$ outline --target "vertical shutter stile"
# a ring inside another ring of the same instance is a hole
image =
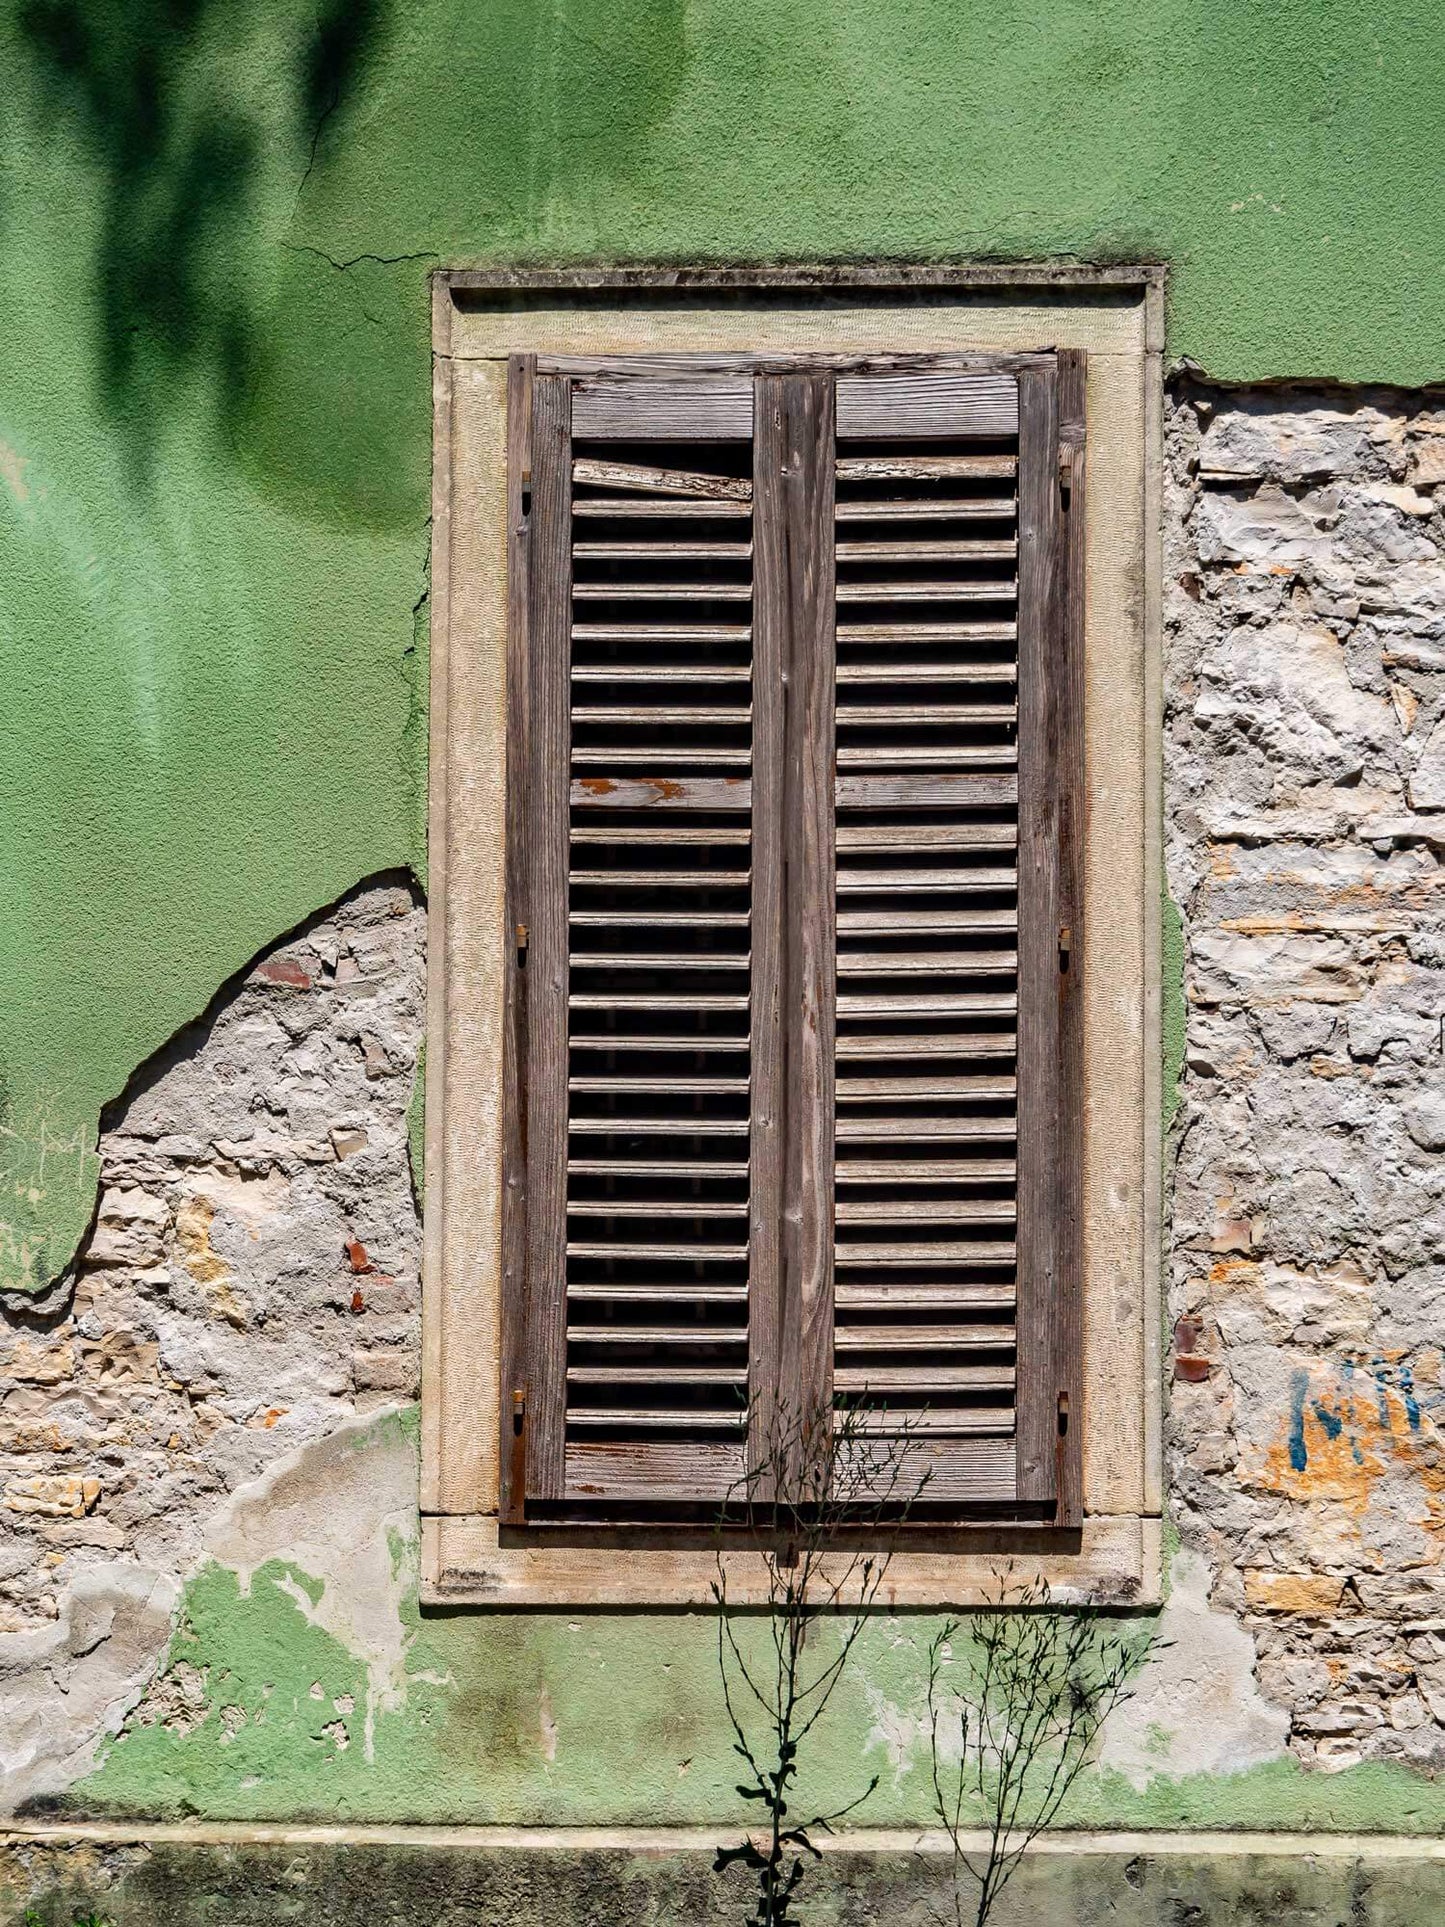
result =
[[[535,357],[513,356],[508,366],[507,493],[508,633],[507,644],[507,743],[505,820],[504,1012],[502,1106],[501,1395],[499,1467],[499,1510],[504,1523],[521,1524],[525,1518],[526,1468],[527,1193],[526,1188],[528,1059],[525,962],[529,920],[526,812],[530,764],[528,702],[530,679],[528,566],[532,393]]]
[[[761,378],[755,384],[752,810],[750,1199],[748,1287],[749,1357],[747,1466],[751,1496],[760,1503],[777,1498],[775,1462],[787,1395],[780,1371],[787,1316],[783,1265],[784,1165],[786,1152],[785,1045],[783,1021],[785,710],[789,665],[788,579],[781,475],[787,443],[780,383]]]
[[[532,381],[531,484],[528,539],[529,745],[527,828],[529,922],[527,945],[527,1373],[524,1450],[527,1497],[558,1500],[564,1489],[565,1428],[568,1087],[568,914],[571,592],[571,470],[570,385],[564,377],[536,373]]]
[[[1087,956],[1084,905],[1084,862],[1087,803],[1085,747],[1086,469],[1086,355],[1080,350],[1058,351],[1063,608],[1058,623],[1060,658],[1057,675],[1061,771],[1058,854],[1061,899],[1070,940],[1059,960],[1059,1211],[1062,1241],[1055,1320],[1055,1389],[1056,1524],[1076,1528],[1083,1520],[1084,1320],[1083,1242],[1084,1134],[1084,972]]]
[[[795,1478],[805,1435],[832,1422],[833,1230],[826,1207],[833,1161],[834,908],[833,849],[834,715],[833,504],[834,384],[831,374],[759,375],[756,394],[758,717],[760,751],[766,731],[767,778],[758,754],[754,780],[765,781],[754,823],[768,850],[767,914],[778,918],[777,993],[781,1015],[776,1082],[767,1092],[767,1110],[776,1123],[764,1139],[768,1188],[754,1203],[774,1221],[759,1227],[761,1247],[771,1255],[776,1240],[776,1273],[752,1281],[768,1293],[754,1348],[754,1466],[786,1447],[787,1459],[776,1468]]]
[[[1079,871],[1082,849],[1082,656],[1078,617],[1082,604],[1082,359],[1070,357],[1024,371],[1020,384],[1019,1241],[1019,1324],[1021,1336],[1018,1433],[1020,1501],[1052,1507],[1058,1523],[1078,1523],[1080,1410],[1079,1253],[1082,1136],[1080,1131],[1082,906]],[[1066,386],[1071,439],[1060,436]]]
[[[1057,1208],[1059,991],[1066,920],[1057,855],[1061,778],[1058,664],[1063,593],[1060,510],[1057,373],[1053,365],[1026,370],[1020,382],[1019,911],[1019,1323],[1031,1340],[1021,1358],[1018,1404],[1019,1489],[1022,1497],[1054,1504],[1057,1490],[1056,1316],[1064,1242]]]
[[[1077,1160],[1047,1042],[1057,997],[1059,844],[1045,715],[1057,730],[1068,701],[1055,686],[1061,595],[1053,357],[1031,357],[1011,366],[938,368],[839,379],[838,403],[838,924],[837,1395],[866,1433],[907,1440],[929,1503],[1012,1506],[1055,1520],[1055,1365],[1065,1318],[1058,1287],[1074,1241],[1053,1210],[1058,1159]]]

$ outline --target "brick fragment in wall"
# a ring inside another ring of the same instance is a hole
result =
[[[418,1373],[420,1236],[407,1159],[407,1113],[422,1025],[424,910],[410,887],[386,885],[361,890],[262,959],[142,1070],[102,1126],[102,1199],[68,1310],[42,1332],[26,1313],[0,1314],[0,1632],[24,1639],[37,1625],[58,1623],[69,1588],[118,1561],[157,1574],[184,1575],[201,1552],[208,1524],[231,1493],[298,1448],[375,1409],[414,1396]]]
[[[1169,1311],[1188,1341],[1168,1389],[1167,1476],[1183,1539],[1209,1562],[1214,1606],[1236,1612],[1256,1642],[1259,1687],[1290,1718],[1290,1746],[1304,1762],[1331,1770],[1374,1758],[1445,1770],[1445,1584],[1445,1057],[1445,882],[1445,421],[1409,394],[1215,390],[1186,384],[1168,399],[1165,526],[1166,835],[1169,887],[1184,916],[1188,1031],[1172,1186]]]

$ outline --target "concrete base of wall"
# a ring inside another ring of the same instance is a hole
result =
[[[421,1927],[731,1927],[749,1911],[745,1877],[711,1873],[712,1833],[683,1831],[363,1828],[129,1827],[20,1826],[0,1834],[0,1927],[36,1921],[54,1927],[93,1917],[125,1927]],[[1060,1834],[1028,1853],[992,1919],[997,1927],[1324,1927],[1434,1927],[1445,1915],[1445,1843],[1406,1837]],[[948,1852],[937,1836],[860,1832],[830,1841],[800,1888],[799,1918],[816,1927],[930,1927],[953,1916]]]

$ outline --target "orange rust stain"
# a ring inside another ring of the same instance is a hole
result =
[[[1221,1257],[1211,1264],[1209,1272],[1210,1285],[1227,1286],[1256,1278],[1260,1271],[1259,1261],[1249,1258],[1239,1258]]]
[[[595,795],[600,796],[611,793],[617,786],[613,779],[602,777],[589,777],[577,779],[577,786]]]
[[[649,786],[655,790],[658,801],[671,800],[678,798],[683,794],[684,786],[682,782],[674,779],[652,778],[646,780]]]

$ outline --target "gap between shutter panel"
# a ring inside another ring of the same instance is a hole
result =
[[[904,1456],[899,1492],[927,1473],[926,1504],[1009,1505],[1016,1500],[1015,1391],[1021,1340],[1016,1321],[1018,960],[1019,386],[1012,371],[966,381],[900,372],[838,378],[837,527],[837,970],[834,1389],[839,1424],[850,1407],[867,1450]]]

